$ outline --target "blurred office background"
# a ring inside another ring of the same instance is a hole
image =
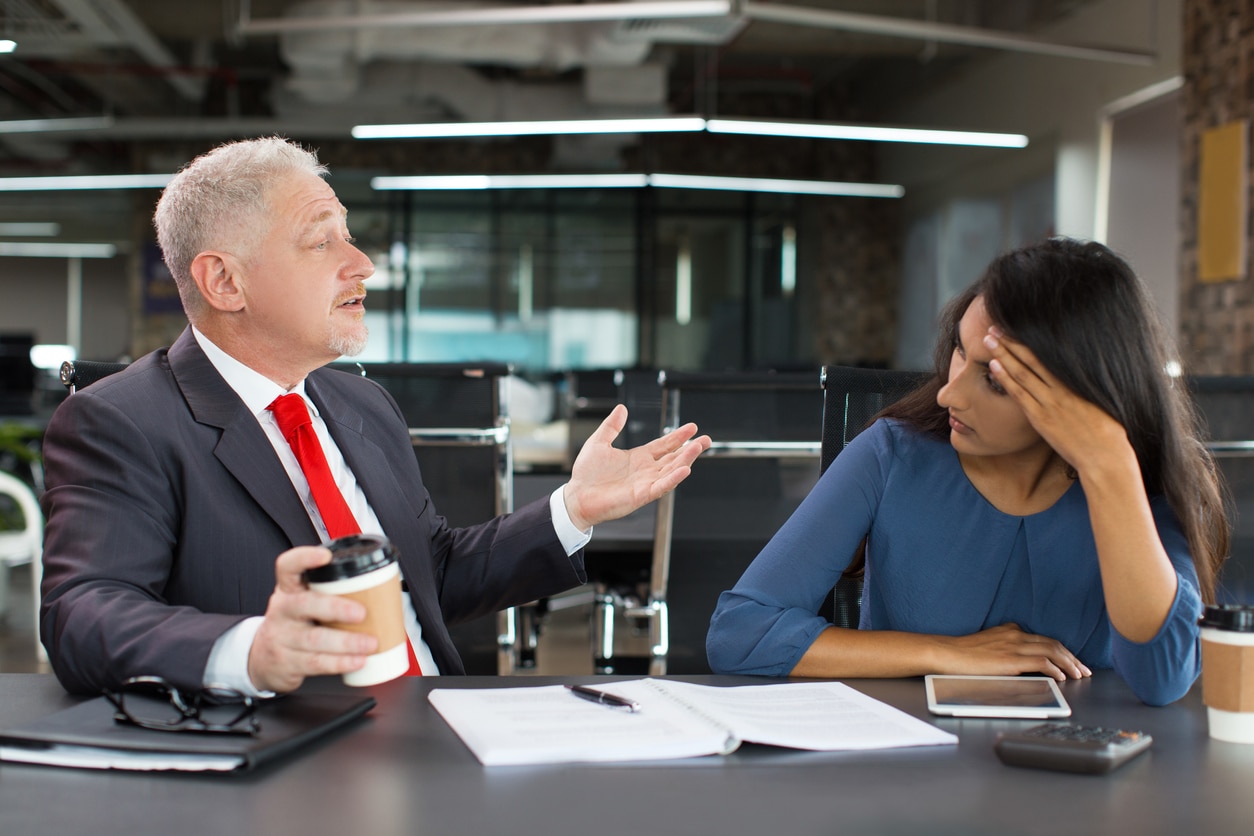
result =
[[[370,282],[368,363],[508,363],[514,467],[521,473],[561,474],[591,396],[574,391],[608,370],[798,371],[834,364],[915,370],[929,365],[936,313],[998,251],[1056,233],[1101,240],[1125,254],[1151,287],[1189,376],[1224,378],[1224,404],[1237,403],[1254,368],[1254,301],[1241,225],[1237,269],[1228,276],[1198,273],[1201,150],[1215,129],[1233,129],[1232,212],[1246,210],[1253,10],[1237,0],[806,0],[699,2],[212,0],[0,0],[0,37],[14,45],[0,60],[0,357],[7,467],[38,489],[37,428],[64,393],[54,374],[62,358],[130,359],[172,341],[186,324],[154,243],[150,215],[165,178],[197,154],[230,139],[278,133],[317,149],[349,214],[350,228],[378,270]],[[630,126],[611,133],[369,138],[357,126],[435,125],[692,116],[704,130],[662,131]],[[829,130],[875,126],[997,135],[908,141],[787,136],[814,127]],[[1246,407],[1225,406],[1224,441],[1253,438]],[[1250,495],[1241,455],[1224,459],[1233,483]]]

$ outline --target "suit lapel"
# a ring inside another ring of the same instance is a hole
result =
[[[423,629],[423,637],[444,674],[464,673],[460,659],[444,624],[437,594],[438,585],[433,570],[429,532],[420,518],[429,499],[425,494],[411,450],[384,450],[372,438],[387,438],[387,428],[372,425],[370,439],[363,435],[367,419],[345,398],[345,390],[336,384],[333,371],[318,371],[306,377],[306,391],[318,407],[331,435],[340,449],[389,539],[398,550],[401,569],[416,616]],[[395,460],[397,455],[407,456],[403,464]],[[412,480],[405,477],[407,470],[415,475]]]
[[[413,522],[416,512],[387,452],[364,434],[365,419],[332,384],[316,373],[306,378],[306,392],[317,405],[331,435],[357,480],[380,523],[394,544],[405,553],[418,554],[416,542],[406,540],[414,529]]]
[[[258,505],[282,529],[293,545],[318,543],[320,539],[296,490],[275,490],[275,485],[290,484],[288,476],[256,419],[212,365],[188,328],[171,347],[168,355],[172,373],[195,419],[200,423],[220,429],[221,435],[214,452],[219,461],[239,482]]]

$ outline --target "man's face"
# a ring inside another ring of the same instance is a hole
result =
[[[364,349],[368,335],[364,320],[365,281],[375,270],[369,258],[353,245],[346,223],[346,212],[327,183],[315,174],[291,173],[273,185],[269,191],[270,224],[251,256],[245,259],[241,280],[250,338],[258,351],[272,352],[271,359],[298,370],[300,376],[342,356],[355,354]]]

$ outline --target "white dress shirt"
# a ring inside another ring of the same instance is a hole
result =
[[[214,367],[256,417],[300,497],[320,537],[326,542],[330,539],[299,463],[267,407],[278,397],[290,392],[232,357],[193,326],[193,335]],[[211,652],[204,675],[204,684],[217,683],[255,695],[262,694],[248,678],[247,663],[251,645],[264,618],[256,616],[244,620],[219,637]],[[355,477],[328,431],[316,405],[306,396],[303,380],[290,391],[301,395],[309,409],[314,430],[322,447],[335,481],[363,532],[386,535]],[[572,523],[562,498],[563,486],[550,494],[550,508],[556,534],[569,555],[584,546],[591,539],[591,530],[580,532]],[[424,675],[438,675],[439,670],[425,641],[409,596],[404,595],[403,606],[407,634]]]

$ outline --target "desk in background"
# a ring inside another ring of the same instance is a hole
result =
[[[657,833],[887,833],[1020,834],[1203,833],[1209,835],[1248,833],[1254,818],[1254,746],[1210,741],[1198,688],[1172,707],[1152,708],[1140,704],[1115,674],[1102,670],[1091,680],[1064,685],[1076,722],[1143,729],[1156,738],[1151,751],[1108,776],[1076,775],[1006,767],[997,760],[991,747],[995,731],[1032,722],[929,718],[921,680],[848,680],[853,687],[959,735],[958,746],[848,753],[814,753],[747,745],[728,757],[646,764],[483,768],[430,706],[425,697],[431,687],[497,687],[551,684],[564,680],[526,677],[405,678],[370,689],[379,703],[365,721],[257,773],[228,776],[103,773],[0,764],[0,831],[7,835],[82,833],[104,836],[141,833],[238,834],[470,834],[543,833],[549,836],[574,836]],[[25,723],[72,703],[49,675],[0,674],[0,728]],[[705,684],[764,684],[759,677],[676,677]]]

